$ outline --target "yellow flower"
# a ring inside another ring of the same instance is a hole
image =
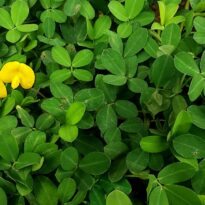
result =
[[[20,84],[24,89],[28,89],[32,87],[34,83],[35,79],[35,75],[34,72],[31,67],[23,63],[20,63],[16,61],[12,62],[9,62],[4,65],[0,72],[0,79],[5,83],[11,83],[11,87],[14,89],[18,87]],[[0,90],[2,86],[0,84]]]
[[[5,98],[7,95],[7,91],[5,86],[3,82],[3,81],[0,80],[0,98]]]

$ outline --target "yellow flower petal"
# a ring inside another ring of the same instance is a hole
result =
[[[7,91],[5,86],[3,82],[0,80],[0,98],[3,98],[7,96]]]
[[[12,62],[9,62],[5,64],[2,68],[0,72],[0,78],[3,82],[7,83],[11,83],[12,81],[12,80],[18,72],[19,71],[19,67],[20,63],[16,61]]]
[[[35,75],[33,70],[32,69],[32,68],[25,64],[21,63],[20,66],[20,76],[21,74],[20,80],[20,84],[24,89],[28,89],[32,87],[34,83],[35,79]]]
[[[19,86],[20,82],[20,78],[17,74],[12,80],[12,82],[11,86],[14,90],[15,89]]]

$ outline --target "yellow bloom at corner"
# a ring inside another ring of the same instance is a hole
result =
[[[18,87],[20,85],[22,88],[27,89],[31,88],[33,85],[35,80],[35,76],[34,72],[31,67],[23,63],[20,63],[16,61],[12,62],[9,62],[4,65],[0,71],[0,98],[6,97],[7,95],[6,87],[5,87],[4,83],[11,83],[11,87],[14,89]]]

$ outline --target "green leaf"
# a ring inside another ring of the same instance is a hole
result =
[[[89,174],[96,175],[100,175],[104,173],[109,169],[111,161],[110,160],[104,153],[100,152],[90,152],[89,154],[85,155],[85,157],[81,159],[80,163],[79,164],[79,168],[83,170],[85,172]]]
[[[204,35],[205,37],[205,32],[195,32],[193,38],[198,44],[203,44],[201,45],[205,44],[205,39]]]
[[[102,189],[102,188],[96,186],[95,188],[95,185],[89,193],[89,195],[90,205],[105,205],[105,200],[104,193]]]
[[[19,153],[19,149],[16,139],[11,135],[5,134],[5,133],[0,136],[1,137],[0,144],[1,149],[0,150],[0,156],[4,159],[8,161],[10,161],[14,162],[17,158]]]
[[[130,90],[135,93],[142,93],[146,91],[144,90],[146,90],[148,86],[146,81],[139,78],[132,78],[128,80],[128,86],[129,90]]]
[[[143,170],[148,166],[149,160],[149,155],[148,153],[141,150],[142,149],[136,148],[138,149],[133,150],[127,154],[126,158],[126,162],[127,166],[130,171],[130,172],[135,173],[139,172]]]
[[[205,118],[204,120],[205,112],[205,106],[201,105],[202,106],[192,105],[190,106],[189,106],[187,110],[188,110],[188,111],[191,115],[192,119],[192,123],[198,127],[202,129],[205,129]]]
[[[125,143],[118,141],[120,142],[111,142],[107,145],[104,148],[105,155],[106,154],[108,155],[110,159],[114,159],[118,156],[126,152],[128,149],[127,145]]]
[[[129,22],[125,22],[120,24],[119,25],[117,28],[117,32],[121,38],[125,38],[129,37],[132,32],[132,28],[133,29],[131,24]]]
[[[103,81],[108,84],[116,86],[121,86],[125,84],[126,84],[127,80],[127,77],[118,75],[110,75],[112,74],[103,76]]]
[[[20,25],[16,26],[16,27],[18,31],[27,33],[28,32],[32,32],[38,30],[38,25],[36,24],[22,24],[24,25]]]
[[[46,37],[51,38],[54,36],[56,26],[54,20],[51,18],[46,18],[45,21],[44,20],[42,27],[43,25],[44,34],[45,32]]]
[[[147,42],[148,38],[148,33],[147,29],[139,27],[137,28],[136,28],[134,32],[131,34],[127,41],[125,45],[124,54],[125,57],[132,56],[134,55],[144,48]]]
[[[62,70],[57,70],[51,73],[50,78],[51,81],[57,83],[61,83],[66,80],[70,78],[71,77],[71,73],[70,70],[66,69],[60,69]]]
[[[157,43],[153,38],[149,37],[147,42],[144,48],[144,49],[151,57],[155,58],[157,57],[157,53],[159,49],[159,45]]]
[[[86,108],[85,104],[81,102],[75,102],[71,104],[66,113],[66,123],[70,125],[74,125],[78,123],[82,118],[85,112]]]
[[[76,169],[78,165],[78,159],[79,157],[77,149],[73,147],[69,147],[67,148],[61,153],[60,162],[62,168],[67,171],[72,171]]]
[[[144,6],[145,2],[144,0],[126,0],[125,3],[125,8],[126,12],[128,15],[129,19],[132,19],[136,17],[142,10]]]
[[[170,24],[165,27],[165,28],[162,32],[161,38],[162,42],[162,45],[172,45],[176,48],[179,43],[181,39],[181,34],[179,26],[175,24]]]
[[[186,111],[183,110],[178,114],[171,131],[172,135],[176,135],[185,134],[188,132],[191,127],[192,123],[192,119],[190,114]]]
[[[29,134],[27,134],[24,144],[24,152],[34,152],[34,151],[38,145],[42,144],[46,142],[46,134],[44,132],[38,131],[34,131],[30,132]]]
[[[120,124],[119,128],[123,131],[127,132],[128,133],[137,133],[145,128],[144,127],[144,126],[141,119],[139,118],[128,118],[130,119],[126,119],[123,123]]]
[[[165,184],[173,184],[181,182],[186,181],[192,178],[196,171],[194,167],[186,163],[178,162],[176,162],[168,165],[161,170],[158,175],[158,179],[160,183]]]
[[[73,142],[78,136],[78,127],[75,125],[70,125],[66,124],[68,125],[64,125],[60,127],[59,132],[59,136],[64,140],[68,142]]]
[[[152,191],[149,197],[149,205],[169,205],[169,204],[168,200],[167,195],[164,188],[161,186],[156,186]]]
[[[121,3],[115,0],[112,0],[108,5],[108,7],[112,14],[118,19],[122,21],[128,21],[129,19],[128,15],[127,14],[125,9]]]
[[[61,65],[66,67],[70,67],[71,65],[71,61],[70,56],[68,52],[64,47],[56,46],[52,48],[51,53],[52,57],[54,60],[56,62]]]
[[[178,71],[179,71],[184,74],[192,76],[194,76],[194,75],[199,73],[199,69],[196,63],[193,58],[189,53],[183,51],[178,53],[177,53],[174,59],[174,63]]]
[[[18,30],[14,29],[15,30],[9,30],[6,34],[6,40],[11,43],[17,43],[15,42],[19,41],[20,37],[21,39],[21,34]]]
[[[164,137],[159,136],[155,135],[151,136],[143,137],[140,142],[140,146],[145,152],[154,153],[162,152],[166,150],[169,146]]]
[[[98,39],[99,38],[105,34],[106,34],[109,29],[110,29],[111,25],[111,20],[109,16],[102,15],[104,16],[100,16],[96,21],[94,25],[94,39]]]
[[[138,115],[138,111],[136,105],[130,101],[126,100],[117,100],[115,103],[115,109],[117,113],[120,117],[127,118],[133,118],[137,116]]]
[[[84,50],[79,51],[75,56],[72,62],[72,66],[75,67],[82,67],[87,65],[90,64],[93,58],[93,52],[87,49],[82,49]]]
[[[73,76],[77,79],[81,81],[88,82],[93,80],[93,75],[90,71],[82,69],[75,69],[73,72]]]
[[[151,70],[151,78],[153,82],[154,82],[157,87],[161,87],[165,86],[174,75],[175,73],[174,62],[172,57],[168,55],[162,55],[153,62]]]
[[[18,105],[16,107],[19,117],[20,118],[23,125],[27,127],[31,127],[31,129],[34,125],[34,119],[32,115],[31,115],[24,109]]]
[[[204,148],[205,144],[205,140],[201,137],[196,135],[190,134],[182,134],[184,135],[177,136],[173,141],[173,146],[176,152],[185,158],[195,158],[199,159],[205,157],[205,152]]]
[[[27,2],[23,0],[18,0],[14,2],[11,6],[11,17],[13,22],[16,26],[20,25],[25,21],[29,14],[29,8]]]
[[[106,205],[114,205],[112,204],[119,205],[132,205],[132,203],[129,197],[123,192],[119,190],[115,190],[110,193],[108,195],[106,199]]]
[[[123,44],[122,40],[118,34],[112,31],[109,31],[108,33],[109,39],[109,43],[112,49],[118,52],[122,55],[123,49]]]
[[[55,185],[53,183],[48,177],[43,176],[39,176],[35,178],[34,183],[34,192],[35,198],[39,204],[39,205],[43,205],[47,204],[52,205],[56,205],[58,204],[57,189]]]
[[[201,203],[197,195],[190,189],[183,186],[177,185],[166,185],[165,189],[169,202],[169,204],[180,205],[201,205]]]
[[[9,30],[13,28],[14,26],[13,22],[12,21],[11,17],[9,13],[6,9],[2,8],[0,8],[0,26]]]
[[[7,205],[8,204],[7,197],[6,193],[5,193],[4,189],[0,188],[0,197],[1,205]]]
[[[86,18],[91,19],[93,19],[95,16],[95,11],[92,6],[90,2],[86,0],[81,0],[81,5],[80,14]]]
[[[41,156],[39,154],[31,152],[26,152],[22,154],[21,154],[17,160],[14,164],[14,167],[17,169],[22,169],[30,166],[37,165],[41,162]]]
[[[98,126],[101,131],[101,132],[105,132],[108,128],[115,127],[117,126],[117,117],[115,112],[111,105],[106,105],[102,107],[98,110],[96,117],[96,122]]]
[[[125,62],[121,55],[116,51],[110,48],[105,50],[104,50],[102,54],[100,59],[101,59],[102,64],[104,68],[108,70],[109,72],[113,74],[118,75],[124,76],[126,72],[126,69]]]
[[[155,17],[155,16],[154,12],[150,11],[141,11],[139,15],[135,17],[135,21],[139,23],[141,25],[139,26],[144,26],[149,24],[152,23]]]
[[[91,111],[97,110],[101,106],[105,103],[105,97],[103,91],[97,88],[86,88],[88,89],[83,89],[78,91],[74,97],[75,101],[84,102],[86,106],[86,110]]]
[[[201,93],[203,90],[205,86],[205,79],[201,74],[198,74],[194,75],[189,88],[188,95],[191,101],[195,101],[201,94]]]
[[[58,191],[58,197],[62,203],[64,203],[68,201],[72,198],[76,191],[76,183],[74,179],[70,178],[67,178],[63,179],[58,187],[57,193]]]
[[[205,21],[204,17],[198,16],[197,15],[194,19],[193,24],[197,32],[205,32]]]
[[[80,0],[66,0],[66,1],[63,8],[64,13],[68,16],[73,16],[77,14],[81,8]]]
[[[11,115],[6,115],[8,116],[1,117],[0,120],[0,132],[9,131],[16,127],[18,123],[17,118]]]

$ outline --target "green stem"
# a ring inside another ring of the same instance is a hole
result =
[[[161,41],[161,37],[155,32],[151,30],[149,31],[152,36],[156,38],[160,43]]]

